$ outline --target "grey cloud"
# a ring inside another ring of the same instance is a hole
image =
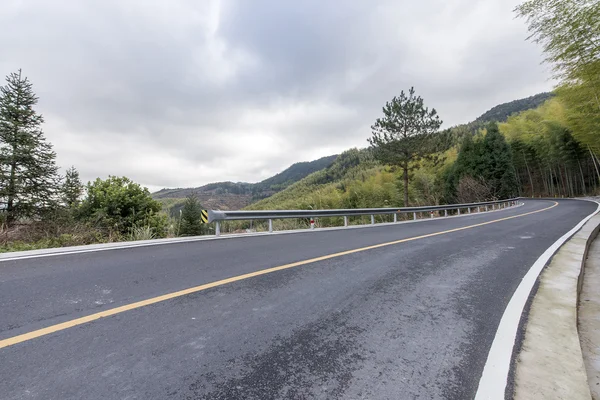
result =
[[[484,2],[461,0],[323,2],[315,0],[301,2],[267,1],[208,1],[178,0],[150,3],[143,1],[8,1],[0,23],[7,34],[0,35],[0,73],[8,73],[21,67],[31,79],[40,98],[40,109],[46,117],[46,135],[54,143],[62,166],[76,165],[85,179],[112,174],[126,175],[154,189],[165,186],[194,186],[217,180],[258,181],[296,162],[315,158],[355,146],[365,146],[371,124],[379,115],[384,101],[414,85],[429,106],[437,108],[447,126],[471,120],[495,104],[549,89],[548,71],[539,65],[539,49],[524,40],[526,32],[522,21],[515,21],[511,11],[518,1],[492,0]]]

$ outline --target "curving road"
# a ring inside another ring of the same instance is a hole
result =
[[[572,200],[528,200],[523,207],[461,217],[373,227],[202,241],[0,262],[0,399],[294,399],[473,399],[499,320],[511,296],[528,269],[550,245],[598,207],[594,203]]]

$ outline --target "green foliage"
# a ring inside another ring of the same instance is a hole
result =
[[[442,124],[435,109],[430,110],[424,106],[423,98],[415,95],[414,88],[410,88],[408,96],[402,91],[399,97],[395,97],[383,107],[383,117],[377,119],[372,128],[372,137],[367,139],[374,150],[375,157],[383,163],[402,167],[404,183],[404,205],[409,206],[409,197],[408,190],[410,165],[416,165],[423,158],[435,152],[431,138],[438,130]]]
[[[158,237],[165,237],[167,221],[166,215],[159,213],[161,209],[161,204],[152,198],[147,188],[143,188],[125,177],[110,176],[106,181],[99,178],[87,185],[87,196],[82,203],[80,210],[80,217],[91,221],[96,225],[125,235],[129,234],[134,227],[147,226],[153,229],[154,234]]]
[[[333,164],[326,168],[312,174],[270,197],[253,204],[246,208],[251,209],[315,209],[324,207],[329,208],[340,208],[342,203],[341,193],[349,192],[355,181],[365,182],[371,176],[384,169],[373,157],[370,149],[350,149],[337,157]]]
[[[202,207],[196,194],[192,192],[186,199],[181,213],[180,228],[179,234],[182,236],[192,236],[201,235],[203,232],[203,225],[201,222],[201,215]]]
[[[548,63],[552,65],[557,77],[561,82],[557,91],[567,108],[567,119],[568,127],[576,138],[591,149],[600,154],[600,99],[600,3],[596,0],[527,0],[515,10],[519,16],[525,18],[529,26],[530,38],[542,45]]]
[[[133,241],[142,240],[150,240],[156,238],[156,234],[154,232],[153,228],[147,225],[142,226],[133,226],[130,230],[129,239]]]
[[[464,189],[474,193],[474,197],[489,197],[480,200],[483,201],[488,200],[505,199],[513,197],[518,193],[517,180],[515,175],[511,148],[499,130],[496,123],[490,123],[487,128],[487,132],[484,136],[473,139],[469,136],[465,137],[452,170],[446,178],[448,182],[446,195],[449,200],[457,201],[460,183],[463,178],[470,177],[463,182]],[[463,201],[467,200],[463,197]]]
[[[84,187],[79,177],[79,173],[73,166],[67,169],[65,177],[61,187],[62,200],[65,205],[72,208],[77,207],[80,203],[80,201],[84,191]]]
[[[595,166],[593,154],[585,149],[571,130],[567,121],[568,111],[560,96],[547,102],[536,110],[532,110],[513,116],[505,123],[500,125],[500,129],[507,137],[513,150],[513,162],[523,194],[534,196],[542,195],[547,196],[573,196],[586,194],[596,185],[600,175],[595,172]]]
[[[560,100],[565,107],[564,120],[564,124],[578,141],[598,155],[600,155],[600,111],[597,98],[592,86],[585,83],[580,84],[564,84],[556,90]]]
[[[526,19],[531,34],[530,38],[542,45],[548,63],[552,64],[558,78],[568,82],[578,82],[582,79],[587,79],[586,75],[596,75],[592,83],[598,85],[598,60],[600,56],[600,3],[596,0],[528,0],[516,8],[517,15]]]
[[[22,218],[38,218],[53,208],[56,204],[56,195],[58,187],[57,167],[55,163],[56,156],[50,144],[46,142],[41,127],[44,118],[33,109],[38,99],[33,91],[32,84],[27,78],[22,76],[20,69],[18,73],[12,73],[6,77],[7,84],[0,88],[0,203],[5,210],[7,223],[11,224]]]

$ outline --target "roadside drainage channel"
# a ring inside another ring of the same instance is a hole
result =
[[[578,329],[578,307],[580,294],[586,297],[584,270],[589,250],[600,229],[600,213],[593,217],[570,239],[562,246],[542,273],[538,281],[539,285],[531,304],[524,327],[524,338],[514,363],[514,390],[511,397],[518,400],[543,399],[587,400],[600,399],[596,394],[593,398],[588,382],[600,382],[599,363],[594,367],[593,362],[600,359],[597,348],[598,342],[584,344],[585,338],[580,343],[580,333]],[[600,317],[600,298],[596,285],[590,295],[596,298],[594,313]],[[599,265],[595,282],[590,279],[590,286],[600,281],[600,266]],[[600,320],[590,321],[596,328],[600,328]],[[595,349],[591,360],[589,353],[584,350],[591,348]],[[592,368],[590,378],[586,369],[589,364]],[[592,250],[600,247],[598,240]],[[594,336],[600,339],[600,334],[596,332]],[[596,260],[596,264],[600,264],[600,260]]]

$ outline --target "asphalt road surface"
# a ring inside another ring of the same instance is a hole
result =
[[[213,240],[0,262],[0,399],[466,399],[473,398],[502,313],[524,274],[546,248],[597,208],[593,203],[573,200],[525,201],[525,206],[488,213],[388,226]],[[119,307],[112,315],[88,322],[80,318]],[[389,242],[395,243],[348,253],[344,252]],[[336,253],[342,254],[309,262],[301,262]],[[174,292],[194,287],[188,294]],[[259,271],[255,276],[239,276]],[[169,298],[155,298],[173,293]]]

